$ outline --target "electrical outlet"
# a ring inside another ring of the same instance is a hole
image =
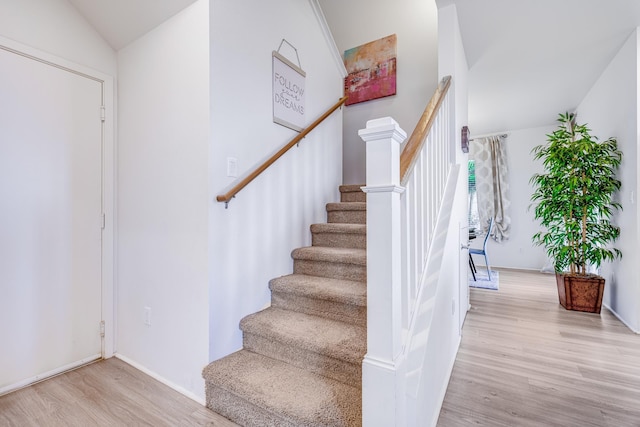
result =
[[[149,307],[144,307],[144,324],[148,326],[151,326],[151,308]]]

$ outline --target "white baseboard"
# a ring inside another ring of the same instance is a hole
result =
[[[496,265],[491,264],[491,269],[502,270],[514,272],[542,272],[542,267],[538,268],[528,267],[508,267]],[[478,262],[476,265],[484,267],[486,267],[483,263]]]
[[[179,393],[195,401],[203,406],[206,406],[206,402],[205,399],[168,380],[155,372],[152,371],[140,364],[132,360],[127,357],[117,353],[114,356],[118,359],[130,365],[136,369],[146,374],[174,390]]]
[[[13,384],[0,388],[0,396],[15,391],[64,373],[78,368],[98,360],[102,357],[99,353],[80,360],[29,378],[23,380]]]
[[[636,334],[640,334],[640,331],[629,325],[629,323],[614,310],[607,304],[602,303],[604,304],[602,305],[606,308],[619,320],[627,327],[633,332]]]

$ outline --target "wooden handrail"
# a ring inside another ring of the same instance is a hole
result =
[[[216,201],[227,203],[239,192],[284,154],[291,148],[299,142],[330,115],[344,104],[348,97],[343,97],[335,104],[306,128],[304,129],[288,143],[248,175],[241,180],[228,191],[226,193],[216,196]]]
[[[444,76],[426,107],[413,132],[407,142],[400,156],[400,171],[401,183],[404,185],[417,160],[418,154],[421,150],[426,140],[426,138],[435,120],[438,111],[447,93],[451,83],[451,76]]]

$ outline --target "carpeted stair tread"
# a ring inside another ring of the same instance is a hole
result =
[[[312,235],[312,246],[338,247],[357,248],[366,249],[366,224],[334,223],[323,223],[321,224],[314,224],[310,227]]]
[[[293,250],[291,255],[294,260],[305,260],[331,262],[345,264],[353,264],[362,266],[366,266],[366,249],[350,248],[338,248],[328,247],[310,246],[308,247],[304,247]]]
[[[366,234],[366,224],[334,223],[320,223],[316,224],[312,224],[310,228],[312,233],[333,233],[356,234]]]
[[[340,193],[340,202],[366,202],[366,195],[361,188],[365,185],[342,185],[339,187]]]
[[[288,293],[316,299],[343,303],[358,306],[366,306],[366,284],[362,282],[348,280],[344,280],[297,274],[292,274],[272,279],[269,284],[270,290],[276,292]]]
[[[366,224],[366,202],[341,202],[337,203],[329,203],[326,205],[327,217],[327,223],[341,223],[362,224]]]
[[[363,184],[344,184],[339,186],[339,189],[340,193],[357,192],[362,192],[362,187],[366,186]]]
[[[349,280],[366,282],[366,249],[314,246],[295,249],[292,253],[294,264],[293,272],[299,274]]]
[[[202,372],[207,384],[207,406],[226,417],[244,426],[313,427],[361,426],[361,393],[359,389],[249,351],[241,350],[208,365]]]
[[[366,202],[330,202],[332,203],[327,203],[326,208],[327,212],[336,211],[366,211],[366,206],[367,206]]]
[[[271,307],[256,313],[249,315],[241,320],[240,327],[244,334],[252,334],[265,338],[271,342],[276,342],[280,346],[288,346],[354,364],[361,364],[363,358],[366,351],[366,331],[364,327],[287,310]]]
[[[359,281],[347,280],[303,274],[292,274],[271,280],[269,284],[271,292],[271,306],[335,320],[352,323],[366,328],[366,283]]]

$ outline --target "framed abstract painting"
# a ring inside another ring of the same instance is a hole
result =
[[[396,94],[396,49],[397,39],[395,34],[344,51],[344,62],[348,74],[345,80],[345,94],[348,98],[345,104],[349,105]]]

